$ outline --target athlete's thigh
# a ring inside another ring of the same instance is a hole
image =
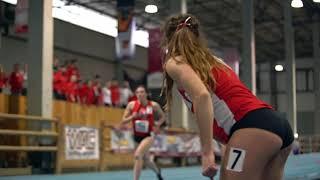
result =
[[[283,149],[270,161],[269,162],[266,167],[263,174],[263,179],[268,180],[272,179],[273,180],[279,180],[283,179],[283,175],[285,164],[290,153],[292,148],[293,147],[289,146]]]
[[[154,140],[153,139],[152,137],[147,137],[143,139],[138,146],[135,151],[135,156],[144,156],[147,151],[149,150],[152,145]]]
[[[276,135],[270,132],[264,130],[252,128],[247,128],[243,129],[240,129],[234,132],[228,143],[226,147],[226,151],[221,168],[221,175],[220,180],[230,180],[228,179],[246,180],[250,179],[251,180],[261,179],[265,167],[270,160],[279,152],[282,145],[282,140]]]

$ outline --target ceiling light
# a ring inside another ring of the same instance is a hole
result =
[[[154,13],[158,12],[158,7],[157,6],[153,4],[148,4],[150,5],[146,5],[145,10],[145,12],[150,13]]]
[[[298,133],[294,133],[294,138],[298,138],[299,137]]]
[[[300,0],[292,0],[291,5],[293,8],[299,8],[303,7],[303,2]]]
[[[275,70],[278,72],[282,72],[284,68],[283,67],[283,66],[278,64],[278,65],[275,66]]]
[[[313,0],[313,2],[318,3],[320,3],[320,0]]]

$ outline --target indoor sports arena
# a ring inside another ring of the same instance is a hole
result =
[[[320,0],[98,0],[0,0],[0,180],[170,180],[320,180]]]

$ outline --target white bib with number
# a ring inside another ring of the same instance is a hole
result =
[[[135,123],[135,127],[137,132],[146,133],[150,132],[149,131],[149,121],[145,120],[136,120]]]

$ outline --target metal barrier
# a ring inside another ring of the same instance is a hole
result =
[[[46,122],[50,124],[52,128],[38,131],[34,130],[28,130],[24,129],[27,127],[23,127],[20,126],[16,129],[6,129],[0,128],[0,136],[20,136],[20,139],[24,139],[25,142],[21,144],[17,145],[5,145],[1,144],[0,147],[0,151],[4,151],[6,152],[10,151],[27,152],[33,151],[31,152],[55,152],[57,153],[59,149],[58,147],[59,131],[59,123],[58,119],[54,118],[46,118],[38,116],[19,115],[11,114],[0,113],[0,122],[6,120],[14,120],[18,121],[18,124],[24,124],[24,126],[26,126],[26,121],[31,121],[35,122],[40,123]],[[31,137],[29,136],[36,137],[50,137],[55,139],[57,143],[53,146],[45,145],[28,145],[26,136]],[[19,121],[25,121],[25,122],[21,122]]]
[[[320,152],[320,135],[311,135],[309,136],[300,136],[298,139],[299,144],[300,142],[301,152],[303,153]]]

